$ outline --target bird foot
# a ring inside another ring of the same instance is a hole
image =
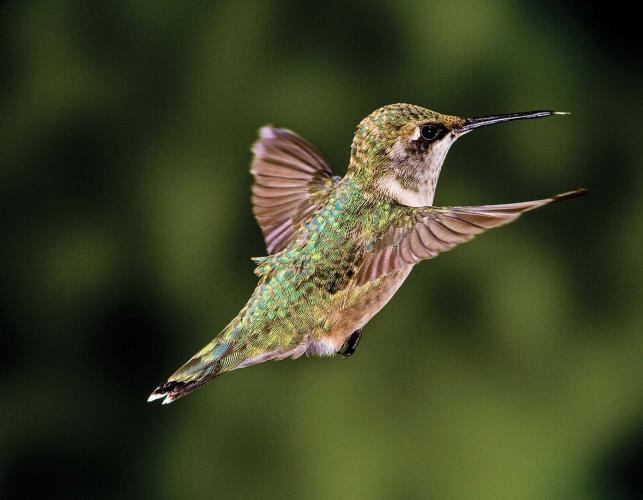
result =
[[[355,352],[361,338],[362,332],[361,328],[352,333],[337,354],[341,354],[345,358],[349,357]]]

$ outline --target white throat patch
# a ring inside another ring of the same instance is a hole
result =
[[[431,150],[422,158],[409,156],[399,138],[388,154],[392,161],[400,164],[413,181],[411,186],[404,186],[399,177],[395,172],[388,173],[377,181],[377,185],[382,192],[402,205],[414,207],[430,206],[433,202],[436,187],[440,172],[446,155],[456,138],[448,135],[431,146]]]

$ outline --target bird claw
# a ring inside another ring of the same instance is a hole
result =
[[[337,354],[341,354],[345,358],[349,357],[355,352],[361,338],[362,332],[361,328],[352,333]]]

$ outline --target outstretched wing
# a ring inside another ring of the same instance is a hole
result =
[[[252,204],[254,214],[263,232],[269,254],[276,253],[287,246],[299,222],[318,208],[339,180],[333,173],[326,161],[313,145],[290,130],[265,125],[259,132],[259,138],[252,147],[253,157],[251,168],[255,181],[252,187]]]
[[[375,242],[373,249],[366,257],[357,276],[357,284],[360,285],[390,273],[404,266],[417,263],[422,260],[432,258],[442,252],[447,251],[485,231],[512,222],[524,212],[558,201],[584,195],[587,190],[581,189],[540,200],[508,204],[467,207],[433,207],[405,208],[398,221],[381,237]]]

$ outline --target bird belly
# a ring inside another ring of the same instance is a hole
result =
[[[409,275],[413,265],[408,265],[375,281],[358,288],[349,287],[341,292],[345,296],[337,298],[339,305],[326,321],[325,333],[319,337],[313,337],[308,340],[307,354],[322,356],[334,355],[343,345],[352,333],[362,328],[386,305]]]
[[[330,314],[324,323],[324,327],[307,334],[297,346],[288,348],[280,348],[255,355],[247,358],[231,369],[239,369],[270,360],[296,359],[305,354],[309,356],[333,356],[338,352],[351,334],[355,331],[365,326],[372,317],[380,311],[393,296],[408,276],[414,265],[408,265],[392,273],[372,282],[357,288],[350,287],[338,292],[334,302],[330,306]]]

